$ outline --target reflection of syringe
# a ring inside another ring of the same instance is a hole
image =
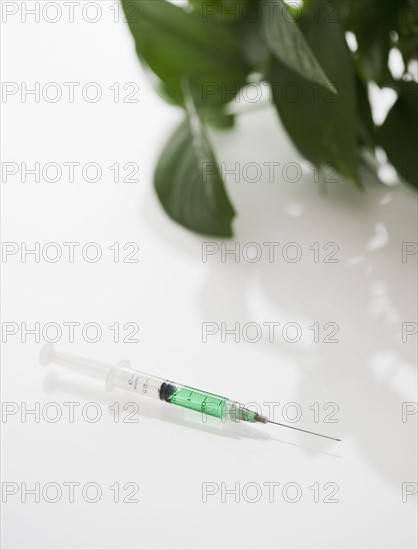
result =
[[[252,423],[258,422],[265,424],[270,423],[298,430],[303,432],[338,441],[339,439],[287,425],[274,422],[241,404],[224,397],[179,384],[140,372],[133,369],[128,361],[122,361],[115,366],[63,353],[56,352],[53,346],[48,344],[41,350],[40,361],[41,365],[45,366],[52,362],[83,374],[105,381],[106,389],[109,391],[117,387],[160,400],[189,409],[200,412],[205,415],[211,416],[223,419],[229,418],[236,421],[244,421]]]

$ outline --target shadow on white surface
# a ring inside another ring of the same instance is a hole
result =
[[[415,401],[416,373],[416,346],[402,342],[402,322],[415,321],[416,258],[402,263],[402,242],[416,240],[417,209],[415,191],[406,185],[386,186],[365,173],[365,192],[359,192],[341,178],[321,192],[308,169],[298,183],[260,181],[255,183],[227,181],[228,190],[239,216],[235,223],[235,237],[225,245],[231,250],[235,244],[274,242],[283,243],[296,242],[302,247],[305,256],[297,263],[259,261],[254,263],[235,261],[231,254],[223,264],[219,258],[209,258],[205,265],[206,281],[201,290],[200,303],[203,318],[233,325],[237,322],[290,321],[305,319],[308,327],[315,322],[339,321],[339,344],[294,346],[285,342],[257,344],[266,347],[277,356],[277,373],[268,372],[260,363],[254,367],[265,378],[280,384],[282,360],[302,375],[295,401],[302,403],[319,401],[318,395],[339,404],[343,420],[332,435],[351,440],[381,474],[396,483],[416,475],[416,435],[413,422],[402,423],[402,401]],[[303,162],[286,139],[284,131],[274,130],[271,111],[247,115],[241,119],[238,140],[234,132],[214,136],[219,158],[229,167],[254,162]],[[159,236],[183,254],[196,254],[196,237],[164,218],[165,214],[156,214],[155,206],[142,213]],[[339,245],[338,264],[315,263],[308,258],[309,248],[314,242],[324,243],[333,242]],[[221,242],[210,238],[201,241]],[[327,445],[318,440],[318,447]]]

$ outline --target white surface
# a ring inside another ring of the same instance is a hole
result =
[[[74,424],[64,418],[55,424],[12,415],[2,425],[2,482],[33,483],[97,482],[104,492],[97,504],[85,502],[78,491],[71,505],[65,495],[58,503],[22,501],[20,492],[2,505],[2,544],[4,549],[263,548],[417,548],[416,495],[402,503],[402,482],[416,482],[416,416],[402,424],[402,401],[416,402],[416,336],[402,344],[402,323],[416,321],[416,258],[402,264],[402,241],[416,241],[416,194],[406,187],[388,188],[371,183],[362,195],[343,182],[331,185],[324,197],[308,174],[298,183],[228,183],[229,193],[239,214],[235,224],[236,242],[298,242],[304,251],[300,262],[220,262],[219,256],[201,262],[202,239],[173,224],[162,211],[152,190],[152,173],[162,145],[179,118],[179,111],[164,104],[151,88],[136,59],[131,37],[124,23],[114,24],[105,2],[100,23],[22,23],[16,17],[3,26],[3,81],[32,82],[98,81],[104,89],[116,82],[140,82],[139,104],[114,104],[109,91],[101,103],[21,103],[17,97],[3,105],[3,162],[99,162],[104,168],[118,161],[140,163],[140,184],[114,184],[109,171],[100,183],[19,183],[16,178],[3,185],[3,242],[99,242],[104,249],[117,241],[140,243],[138,264],[114,264],[108,249],[102,262],[21,263],[16,256],[3,265],[3,322],[99,322],[104,330],[103,338],[96,344],[85,343],[79,334],[71,345],[64,336],[56,348],[111,363],[127,358],[141,370],[248,402],[297,402],[304,412],[298,426],[343,438],[338,444],[277,427],[203,425],[199,416],[152,400],[139,401],[138,423],[114,422],[107,406],[132,401],[131,394],[105,394],[101,384],[52,367],[44,371],[37,362],[41,345],[31,337],[23,344],[17,334],[3,346],[2,399],[32,408],[34,403],[67,402],[98,402],[104,415],[97,423],[87,423],[77,411]],[[231,166],[237,162],[298,162],[300,158],[269,110],[243,115],[236,132],[214,136],[219,159]],[[222,343],[218,335],[202,343],[202,322],[298,322],[304,331],[300,343],[269,342],[265,334],[259,343]],[[222,501],[219,493],[202,503],[202,483],[259,484],[276,481],[282,485],[270,504],[266,487],[258,503]],[[340,324],[340,344],[314,344],[309,326],[330,321]],[[140,324],[139,344],[114,344],[109,325],[131,321]],[[339,243],[339,264],[313,263],[309,248],[314,243]],[[339,404],[338,424],[313,423],[310,407],[314,402]],[[139,484],[138,503],[114,503],[109,488],[114,482]],[[310,485],[337,482],[339,503],[315,503]],[[282,498],[281,487],[290,481],[299,484],[303,497],[291,504]]]

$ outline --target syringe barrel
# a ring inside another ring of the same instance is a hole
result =
[[[211,416],[219,418],[223,420],[231,420],[237,422],[243,421],[250,422],[262,422],[264,421],[258,413],[247,408],[241,403],[234,402],[228,398],[187,386],[179,385],[166,380],[160,391],[160,397],[169,403],[196,411],[202,413],[203,417],[207,416]]]
[[[227,406],[228,398],[187,386],[176,384],[172,382],[166,381],[162,387],[160,393],[161,399],[169,403],[199,412],[205,415],[212,416],[219,418],[225,418],[227,410]]]
[[[108,390],[118,387],[138,394],[143,395],[164,401],[171,404],[199,412],[206,416],[211,416],[223,419],[233,417],[245,420],[240,413],[241,409],[236,403],[232,403],[228,398],[179,384],[134,370],[128,361],[122,361],[112,370],[107,380],[106,385]]]
[[[156,377],[133,369],[128,361],[122,361],[112,370],[106,382],[106,388],[110,390],[117,387],[142,395],[164,401],[168,403],[200,412],[210,416],[215,416],[222,419],[225,415],[226,411],[227,398],[182,385],[177,384],[168,380]]]
[[[138,394],[157,399],[160,399],[160,390],[166,380],[144,373],[132,369],[128,361],[121,361],[117,366],[112,369],[106,381],[106,387],[108,391],[116,387],[130,391]]]

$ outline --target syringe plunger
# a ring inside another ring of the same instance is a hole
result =
[[[46,344],[42,349],[40,356],[40,364],[43,366],[47,366],[52,363],[62,366],[79,373],[101,380],[105,381],[113,368],[113,366],[97,361],[65,353],[57,352],[52,344]]]

